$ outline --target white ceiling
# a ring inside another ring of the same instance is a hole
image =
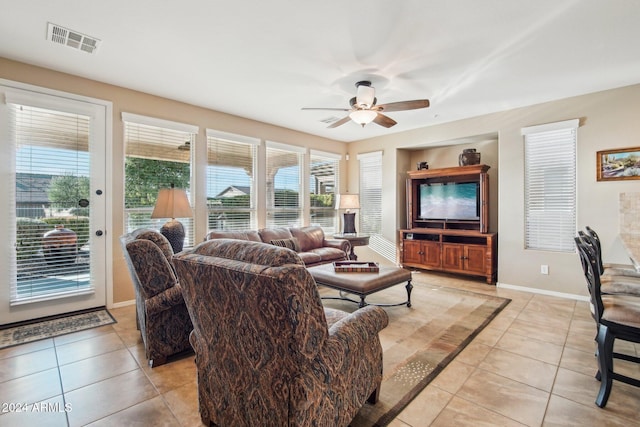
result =
[[[221,1],[215,0],[120,0],[98,1],[76,0],[0,0],[0,56],[341,141],[352,141],[591,92],[640,83],[640,0],[326,0],[322,1],[286,0]],[[388,113],[399,124],[388,129],[372,124],[362,128],[353,122],[328,130],[322,119],[344,116],[342,112],[322,111],[300,111],[302,107],[348,107],[348,100],[355,95],[355,81],[372,80],[379,104],[427,97],[432,102],[429,109]],[[102,40],[95,54],[78,51],[46,40],[48,21]]]

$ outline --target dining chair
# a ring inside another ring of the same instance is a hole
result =
[[[601,241],[598,234],[591,227],[587,226],[585,228],[586,232],[585,234],[592,240],[598,252],[598,265],[601,276],[604,274],[609,275],[617,275],[633,277],[640,279],[640,272],[636,270],[632,264],[603,263],[601,252],[602,254]]]
[[[605,264],[602,262],[601,245],[598,236],[588,226],[586,232],[580,231],[578,233],[584,243],[588,245],[593,252],[597,263],[597,273],[600,275],[601,289],[602,294],[624,294],[640,296],[640,274],[636,275],[635,269],[631,266],[626,266],[622,264]]]
[[[640,363],[640,358],[633,355],[615,352],[614,347],[616,339],[640,344],[640,297],[626,294],[602,294],[598,260],[596,252],[591,244],[582,236],[576,236],[575,241],[580,257],[590,296],[590,303],[591,313],[596,323],[597,329],[597,336],[596,334],[598,370],[596,377],[601,383],[595,402],[598,407],[605,407],[612,389],[613,379],[640,388],[640,379],[627,376],[614,371],[614,359],[623,360],[634,363]]]

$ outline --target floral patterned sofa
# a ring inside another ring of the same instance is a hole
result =
[[[119,237],[135,290],[137,322],[144,344],[146,357],[152,368],[166,363],[167,357],[186,350],[191,350],[189,335],[193,328],[172,263],[173,251],[168,240],[157,231],[148,229],[139,229]]]
[[[300,257],[307,267],[338,261],[347,260],[351,247],[348,240],[340,239],[327,239],[322,228],[318,226],[309,226],[305,227],[273,228],[264,228],[259,230],[233,231],[223,231],[213,230],[208,233],[204,240],[225,238],[254,241],[279,245],[293,250],[298,253]]]
[[[378,334],[388,323],[387,313],[379,307],[368,306],[351,314],[323,307],[315,283],[298,254],[283,248],[257,242],[226,239],[216,239],[203,242],[191,250],[184,251],[174,256],[174,263],[194,327],[190,339],[196,354],[200,416],[204,425],[237,426],[347,426],[366,401],[373,403],[377,401],[382,375],[382,350]]]

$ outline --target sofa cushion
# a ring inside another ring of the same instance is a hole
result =
[[[320,259],[320,262],[325,263],[334,261],[339,260],[345,260],[345,253],[341,250],[335,248],[327,247],[323,247],[319,248],[313,249],[307,252],[317,255]]]
[[[276,239],[270,240],[270,242],[269,243],[273,245],[290,249],[296,252],[300,252],[300,246],[297,238],[292,238],[290,239]]]
[[[264,228],[257,231],[260,237],[262,242],[267,243],[272,240],[283,239],[290,239],[294,237],[291,233],[288,228]]]
[[[325,235],[321,227],[317,226],[307,226],[309,227],[295,228],[290,228],[292,236],[297,238],[300,244],[300,249],[302,252],[306,252],[316,248],[323,248]]]
[[[298,254],[306,266],[309,266],[314,265],[321,262],[322,260],[321,256],[320,255],[313,252],[299,252]]]
[[[261,238],[257,231],[253,230],[239,231],[225,231],[213,230],[208,233],[205,240],[209,240],[222,238],[251,241],[262,242]]]

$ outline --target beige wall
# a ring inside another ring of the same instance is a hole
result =
[[[627,256],[618,237],[618,193],[640,191],[640,181],[595,182],[595,152],[606,148],[637,147],[640,130],[640,85],[631,86],[419,129],[377,138],[346,144],[134,91],[0,58],[0,78],[16,81],[106,100],[113,102],[113,218],[114,228],[110,233],[113,250],[113,299],[115,303],[132,300],[133,293],[117,238],[123,231],[123,127],[120,115],[124,111],[201,126],[198,142],[205,142],[204,129],[209,128],[323,150],[350,154],[350,160],[342,162],[346,169],[340,191],[358,192],[358,169],[357,154],[383,149],[383,235],[393,242],[397,241],[397,230],[405,226],[406,217],[405,186],[406,171],[415,169],[416,156],[429,161],[431,167],[454,166],[462,146],[435,150],[428,147],[470,139],[486,142],[486,135],[498,136],[497,156],[487,157],[492,150],[477,142],[468,144],[483,152],[483,162],[491,166],[492,198],[497,205],[492,211],[491,227],[499,233],[499,284],[524,287],[546,292],[587,295],[577,255],[523,250],[523,144],[519,129],[528,126],[576,118],[582,119],[578,135],[578,227],[591,226],[602,236],[605,261],[627,263]],[[196,234],[203,235],[206,225],[203,205],[196,207]],[[541,264],[549,265],[549,276],[539,274]],[[201,159],[205,149],[202,143],[198,147]],[[195,172],[203,168],[199,162]],[[196,184],[203,179],[197,175]]]
[[[200,130],[196,145],[195,180],[196,202],[196,240],[202,239],[206,233],[206,223],[204,177],[203,171],[206,166],[206,128],[218,130],[331,152],[342,154],[346,153],[346,144],[259,122],[142,93],[127,89],[16,62],[0,57],[0,79],[4,79],[104,100],[113,102],[113,133],[112,148],[114,168],[111,172],[113,230],[107,230],[113,252],[113,300],[115,304],[132,300],[134,296],[132,287],[121,250],[118,238],[124,231],[124,205],[123,185],[124,156],[122,111],[199,126]],[[346,189],[347,184],[346,179],[341,185],[341,192]]]
[[[415,160],[428,160],[431,168],[440,166],[440,152],[424,149],[430,145],[439,146],[448,141],[464,140],[473,136],[498,135],[498,148],[497,163],[489,165],[498,172],[498,193],[492,192],[492,198],[498,197],[498,285],[523,287],[542,292],[587,296],[586,288],[577,254],[524,250],[523,143],[521,127],[579,118],[581,125],[578,132],[578,210],[577,223],[579,230],[588,224],[602,235],[604,261],[628,263],[628,258],[617,235],[619,231],[618,204],[619,193],[640,190],[640,181],[622,181],[596,182],[596,150],[639,146],[640,122],[640,84],[596,93],[418,129],[397,134],[350,143],[348,149],[351,160],[348,165],[351,191],[357,191],[358,165],[354,160],[358,153],[384,149],[383,182],[397,180],[404,170],[415,169]],[[396,185],[392,190],[383,192],[383,206],[399,201],[396,211],[383,211],[384,236],[391,240],[397,240],[397,229],[405,225],[404,185]],[[442,166],[452,166],[453,160],[448,153],[442,157]],[[541,264],[549,265],[549,275],[540,274]],[[420,154],[418,159],[410,154],[417,149]],[[455,153],[460,147],[453,147]]]

